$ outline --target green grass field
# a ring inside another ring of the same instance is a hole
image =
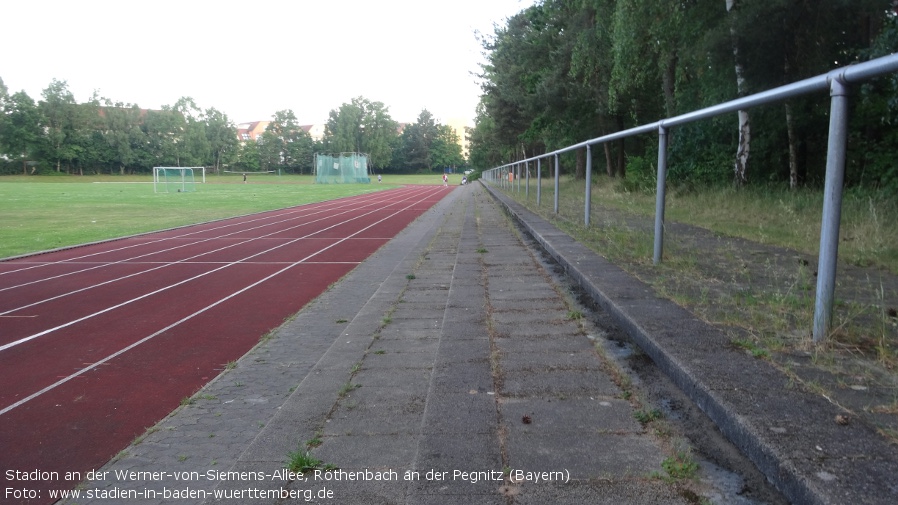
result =
[[[154,193],[151,176],[0,176],[0,258],[173,227],[368,193],[410,184],[441,185],[440,175],[385,175],[382,183],[316,185],[312,176],[250,175],[246,185],[240,175],[217,176],[207,175],[205,184],[197,184],[195,193]]]

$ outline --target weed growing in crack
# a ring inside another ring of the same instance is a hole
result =
[[[314,457],[309,450],[302,451],[301,449],[288,454],[287,468],[292,472],[306,474],[304,473],[320,468],[322,461]]]
[[[644,409],[633,412],[633,416],[638,422],[644,426],[654,421],[662,418],[663,416],[660,410],[656,409],[647,410]]]

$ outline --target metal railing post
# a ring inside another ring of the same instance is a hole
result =
[[[525,195],[527,200],[529,201],[530,178],[529,165],[529,161],[525,161],[525,163],[524,167],[526,180],[525,187]]]
[[[663,253],[663,234],[666,191],[667,157],[667,128],[663,126],[659,126],[659,134],[656,193],[656,207],[654,233],[654,249],[653,262],[656,266],[661,262]]]
[[[539,208],[541,201],[541,158],[537,158],[537,184],[536,203]]]
[[[830,83],[831,106],[821,231],[813,332],[813,342],[818,343],[826,337],[831,325],[837,263],[839,233],[845,166],[847,135],[848,107],[848,88],[841,74],[832,77]]]
[[[558,215],[559,209],[559,155],[555,153],[554,162],[554,166],[555,170],[554,177],[554,213]]]
[[[585,186],[584,222],[584,226],[588,227],[590,225],[591,209],[591,189],[592,167],[591,145],[586,145],[586,163]]]

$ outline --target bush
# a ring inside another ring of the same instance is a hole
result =
[[[655,192],[657,184],[657,166],[644,157],[640,156],[627,156],[626,174],[621,182],[622,190],[633,192],[641,192],[651,194]]]

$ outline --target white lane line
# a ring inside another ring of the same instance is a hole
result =
[[[365,217],[380,210],[376,209],[340,222],[305,236],[297,238],[251,255],[237,261],[226,263],[219,267],[158,289],[87,315],[23,338],[8,343],[0,346],[0,352],[45,335],[130,304],[194,280],[244,262],[250,259],[280,248],[358,219]],[[348,239],[348,237],[322,249],[316,254]],[[37,302],[14,310],[21,310],[43,302]],[[91,287],[87,287],[77,291],[83,291]],[[6,311],[4,315],[12,311]],[[370,228],[370,226],[363,229],[364,230]]]
[[[264,221],[309,210],[310,209],[323,212],[337,208],[346,203],[344,198],[300,206],[286,212],[274,211],[268,211],[263,216],[244,221],[231,222],[170,237],[129,245],[80,256],[57,262],[43,262],[36,264],[29,262],[27,267],[13,270],[0,272],[0,276],[23,271],[39,268],[50,265],[61,264],[75,260],[129,249],[149,244],[175,239],[189,237],[196,234],[239,226],[260,221]],[[363,195],[362,201],[378,200],[374,197],[384,196],[382,192]],[[240,219],[241,215],[225,219],[231,221],[235,219]],[[274,224],[285,221],[276,221]]]
[[[8,287],[0,288],[0,292],[51,280],[92,270],[102,268],[106,266],[122,263],[143,257],[170,251],[213,240],[221,239],[233,235],[266,227],[285,223],[294,220],[298,217],[306,218],[312,215],[319,214],[330,211],[329,217],[333,216],[334,208],[324,208],[314,212],[266,223],[248,228],[230,232],[223,235],[203,239],[152,252],[113,262],[102,262],[92,267],[40,279]],[[176,239],[187,240],[195,240],[186,236],[210,230],[204,230],[189,233],[173,238],[155,240],[116,249],[90,254],[67,260],[53,262],[29,263],[29,267],[4,272],[0,272],[1,276],[9,273],[25,271],[44,266],[63,264],[81,264],[77,260],[97,255],[121,251],[127,249]],[[363,203],[362,208],[382,203],[384,200],[371,199],[371,203]],[[219,228],[226,228],[236,226],[240,224],[247,224],[264,219],[257,219],[246,222],[232,224]],[[337,207],[338,215],[356,210],[357,208],[344,210]],[[292,229],[299,226],[294,227],[267,234],[264,237]],[[307,223],[313,223],[320,220],[315,220]]]
[[[304,258],[287,266],[282,269],[267,276],[191,314],[140,340],[135,342],[116,352],[32,394],[0,410],[0,416],[77,377],[100,366],[151,339],[183,323],[268,280],[277,276],[310,258],[347,240],[353,236],[381,223],[408,209],[410,206],[399,210],[388,216],[360,230],[354,234],[311,254]]]
[[[189,260],[255,241],[257,238],[249,238],[216,249],[205,251],[199,254],[176,261],[156,264],[160,266],[143,270],[64,293],[48,298],[0,312],[0,316],[33,307],[40,304],[56,300],[102,286],[172,266],[178,264],[187,264]],[[265,238],[269,236],[281,233],[314,223],[352,212],[358,212],[360,208],[341,211],[310,221],[304,221],[303,223],[287,228],[274,231],[260,238]],[[107,266],[115,264],[123,264],[131,260],[122,260],[118,262],[108,263],[97,266],[44,279],[40,281],[34,281],[14,287],[17,287],[32,284],[43,281]],[[284,243],[267,251],[270,251],[288,245],[298,240],[306,239],[313,236],[321,231],[324,231],[330,228],[325,229]],[[134,258],[136,258],[170,251],[186,245],[149,253]],[[218,239],[216,238],[209,238],[192,243],[187,245],[194,245]],[[209,262],[209,264],[231,264],[235,262]],[[373,202],[373,203],[365,205],[362,208],[374,205],[381,202]],[[254,255],[237,261],[243,262]],[[336,225],[343,224],[352,220],[347,220]],[[375,209],[368,213],[372,213],[380,209]],[[202,264],[207,262],[194,262],[198,264]],[[4,290],[0,288],[0,293]]]

